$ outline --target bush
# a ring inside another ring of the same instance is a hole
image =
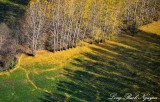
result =
[[[4,71],[9,70],[13,68],[16,64],[17,62],[17,58],[15,57],[16,53],[16,49],[17,49],[14,39],[10,37],[9,39],[8,37],[1,47],[0,54],[0,66],[3,72]]]
[[[14,68],[17,63],[17,58],[13,55],[7,55],[7,56],[3,58],[2,63],[3,64],[2,69],[3,71],[7,71],[13,68],[13,66]]]

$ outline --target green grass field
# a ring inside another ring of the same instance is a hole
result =
[[[107,41],[106,43],[94,45],[88,45],[81,47],[79,47],[65,51],[54,53],[49,52],[45,51],[37,51],[37,55],[33,58],[25,55],[20,55],[18,64],[11,71],[7,72],[0,73],[0,102],[107,102],[111,101],[115,102],[117,100],[109,100],[110,94],[112,93],[116,93],[120,96],[122,96],[126,93],[131,93],[135,95],[140,94],[150,94],[150,96],[160,97],[160,44],[160,21],[145,26],[140,28],[141,32],[134,36],[131,36],[124,34],[112,41]],[[134,100],[137,102],[142,102],[142,100]]]

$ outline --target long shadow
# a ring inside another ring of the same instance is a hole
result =
[[[120,41],[120,43],[125,44],[129,46],[135,47],[136,48],[142,50],[141,46],[145,45],[146,44],[152,44],[158,46],[160,46],[160,35],[152,33],[149,33],[144,31],[140,31],[136,36],[132,36],[126,35],[121,36],[121,38],[124,40]],[[125,40],[126,39],[128,40]]]
[[[138,34],[137,38],[140,38],[138,39],[143,40],[151,43],[160,45],[160,35],[152,33],[146,32],[141,30],[139,33],[141,34]]]
[[[119,43],[130,46],[135,48],[136,49],[130,49],[124,46],[120,46],[115,44],[110,43],[106,44],[100,44],[95,47],[91,47],[93,53],[82,53],[83,56],[75,59],[68,64],[70,65],[65,66],[65,71],[68,73],[64,76],[70,80],[62,81],[61,80],[57,83],[57,90],[50,94],[46,93],[43,98],[39,98],[43,102],[65,102],[63,101],[72,102],[80,102],[84,101],[91,102],[113,102],[117,101],[108,99],[112,93],[117,93],[119,97],[123,97],[126,93],[130,93],[134,96],[139,95],[141,96],[145,94],[150,94],[150,96],[159,97],[160,95],[160,78],[159,80],[160,74],[159,75],[160,67],[160,56],[157,56],[159,52],[155,52],[155,58],[150,58],[148,54],[144,52],[146,46],[143,41],[151,44],[156,43],[160,50],[159,44],[153,40],[148,40],[147,37],[141,38],[140,36],[136,36],[135,38],[123,35],[125,36],[122,40],[126,39],[126,43],[122,41],[116,43]],[[133,100],[123,100],[128,102],[129,101],[133,102]],[[119,53],[117,55],[111,52]],[[140,102],[143,100],[135,100]],[[151,37],[152,35],[145,34]],[[137,44],[142,43],[141,46]],[[137,46],[132,46],[132,44],[136,45]],[[75,68],[74,70],[71,68]],[[126,37],[129,39],[124,38]]]
[[[25,5],[25,6],[28,5],[28,4],[30,0],[10,0],[10,1],[18,4]]]

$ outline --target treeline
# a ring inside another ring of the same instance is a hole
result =
[[[20,41],[23,45],[27,45],[28,48],[32,49],[34,56],[34,51],[38,49],[46,49],[54,52],[57,51],[70,48],[75,47],[81,42],[85,41],[91,43],[95,42],[100,43],[98,42],[103,42],[107,39],[111,39],[115,35],[120,34],[121,30],[129,30],[134,35],[137,31],[138,26],[149,23],[158,18],[158,12],[157,8],[158,0],[35,0],[37,1],[32,1],[28,7],[23,23],[21,24],[22,28],[21,27],[22,32],[20,35]]]
[[[32,0],[29,4],[27,8],[26,12],[23,18],[15,25],[15,29],[12,33],[12,38],[14,38],[15,45],[19,46],[18,48],[14,47],[19,50],[21,49],[20,46],[27,49],[31,49],[31,55],[35,56],[35,51],[39,49],[44,49],[55,52],[75,47],[80,45],[84,42],[93,43],[97,43],[104,42],[111,39],[115,36],[120,34],[122,31],[126,31],[134,35],[138,30],[137,28],[142,25],[149,23],[155,20],[158,20],[160,15],[159,8],[160,3],[159,0]]]

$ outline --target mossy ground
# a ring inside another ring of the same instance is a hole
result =
[[[0,73],[0,102],[64,102],[62,101],[71,102],[101,102],[116,101],[114,100],[108,100],[111,93],[116,93],[120,96],[122,96],[126,93],[139,94],[150,94],[151,96],[160,97],[160,52],[160,21],[159,21],[140,28],[141,32],[134,36],[131,36],[124,34],[117,38],[113,41],[107,41],[106,43],[100,44],[95,45],[95,44],[85,46],[54,53],[46,51],[37,51],[37,55],[34,57],[30,57],[25,55],[21,55],[18,63],[15,68],[8,72]],[[140,102],[143,100],[135,100]]]

